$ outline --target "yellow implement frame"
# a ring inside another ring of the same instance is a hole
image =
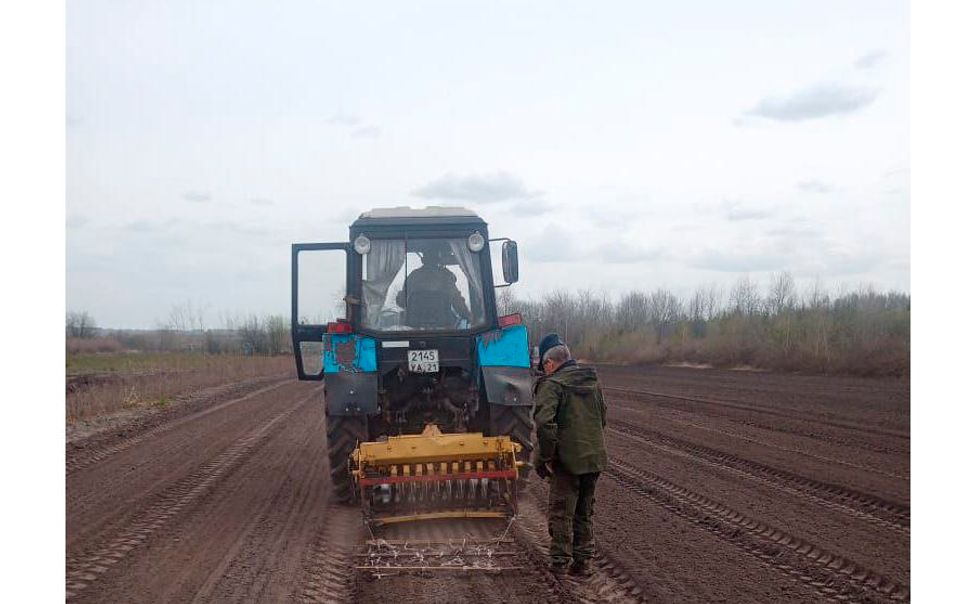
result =
[[[428,424],[421,434],[390,437],[386,441],[363,442],[353,451],[350,461],[353,478],[359,490],[367,520],[374,525],[442,518],[497,518],[513,515],[519,463],[516,456],[522,447],[508,436],[485,436],[481,433],[443,434],[435,424]],[[373,505],[375,487],[388,488],[386,501]]]

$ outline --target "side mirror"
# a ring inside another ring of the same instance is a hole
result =
[[[503,276],[506,283],[511,284],[517,282],[519,277],[517,242],[509,240],[503,243],[502,248],[502,266]]]

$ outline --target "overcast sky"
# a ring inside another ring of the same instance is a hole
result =
[[[666,287],[683,294],[704,283],[729,284],[745,274],[764,284],[771,272],[790,270],[799,282],[909,290],[908,3],[903,1],[735,2],[298,2],[90,1],[67,3],[67,307],[91,312],[103,327],[152,327],[176,303],[192,301],[215,327],[222,313],[288,313],[291,242],[344,240],[349,222],[362,210],[385,206],[463,205],[481,213],[495,235],[518,239],[522,258],[519,296],[538,296],[558,288],[618,292]]]

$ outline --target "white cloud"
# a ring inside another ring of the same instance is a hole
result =
[[[198,203],[202,203],[210,201],[211,197],[210,193],[206,192],[198,191],[187,191],[182,194],[183,199],[191,202]]]
[[[162,228],[159,224],[144,220],[137,220],[123,225],[122,228],[125,231],[142,234],[147,233],[157,232]]]
[[[574,260],[580,256],[580,251],[575,242],[578,240],[578,236],[557,224],[548,224],[545,229],[526,246],[524,253],[527,260],[535,262],[566,262]]]
[[[788,261],[782,255],[771,251],[767,252],[752,252],[724,249],[709,249],[689,258],[686,263],[690,267],[721,272],[744,273],[762,271],[789,270]]]
[[[365,126],[354,129],[351,133],[351,136],[355,138],[378,138],[381,134],[381,128],[374,126]]]
[[[857,69],[864,70],[870,69],[876,66],[884,60],[887,56],[887,51],[878,50],[876,51],[868,52],[857,59],[854,64]]]
[[[78,214],[69,214],[66,219],[66,226],[69,228],[80,228],[84,226],[90,222],[90,219],[86,216]]]
[[[521,179],[507,172],[500,171],[495,173],[462,175],[448,173],[413,191],[412,194],[421,198],[480,203],[491,203],[509,200],[539,197],[543,192],[529,190]]]
[[[530,217],[541,216],[552,212],[556,209],[556,205],[543,199],[537,198],[528,198],[517,201],[510,206],[508,211],[517,216],[521,216]]]
[[[834,191],[834,187],[822,181],[814,179],[802,181],[797,183],[797,189],[803,192],[823,194]]]
[[[335,125],[348,126],[350,127],[359,125],[362,121],[360,117],[339,111],[327,120],[327,123]]]
[[[601,259],[608,262],[617,263],[637,263],[654,261],[666,257],[666,250],[663,248],[647,248],[640,246],[635,246],[621,241],[619,242],[608,243],[598,247],[598,254]]]
[[[802,121],[852,113],[869,105],[875,100],[880,92],[874,89],[833,84],[822,84],[804,89],[784,97],[768,97],[758,102],[755,106],[744,114],[777,121]]]
[[[757,220],[768,218],[774,215],[774,210],[747,206],[740,202],[727,200],[722,205],[725,218],[730,221]]]

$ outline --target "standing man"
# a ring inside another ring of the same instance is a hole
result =
[[[550,551],[552,572],[560,576],[569,573],[584,576],[591,574],[591,561],[594,551],[594,535],[592,521],[596,485],[600,472],[606,469],[607,459],[603,432],[606,422],[606,408],[595,370],[578,366],[567,347],[556,333],[545,335],[539,345],[540,368],[545,374],[535,385],[535,421],[538,445],[535,469],[541,478],[550,478],[548,521],[551,540]]]

